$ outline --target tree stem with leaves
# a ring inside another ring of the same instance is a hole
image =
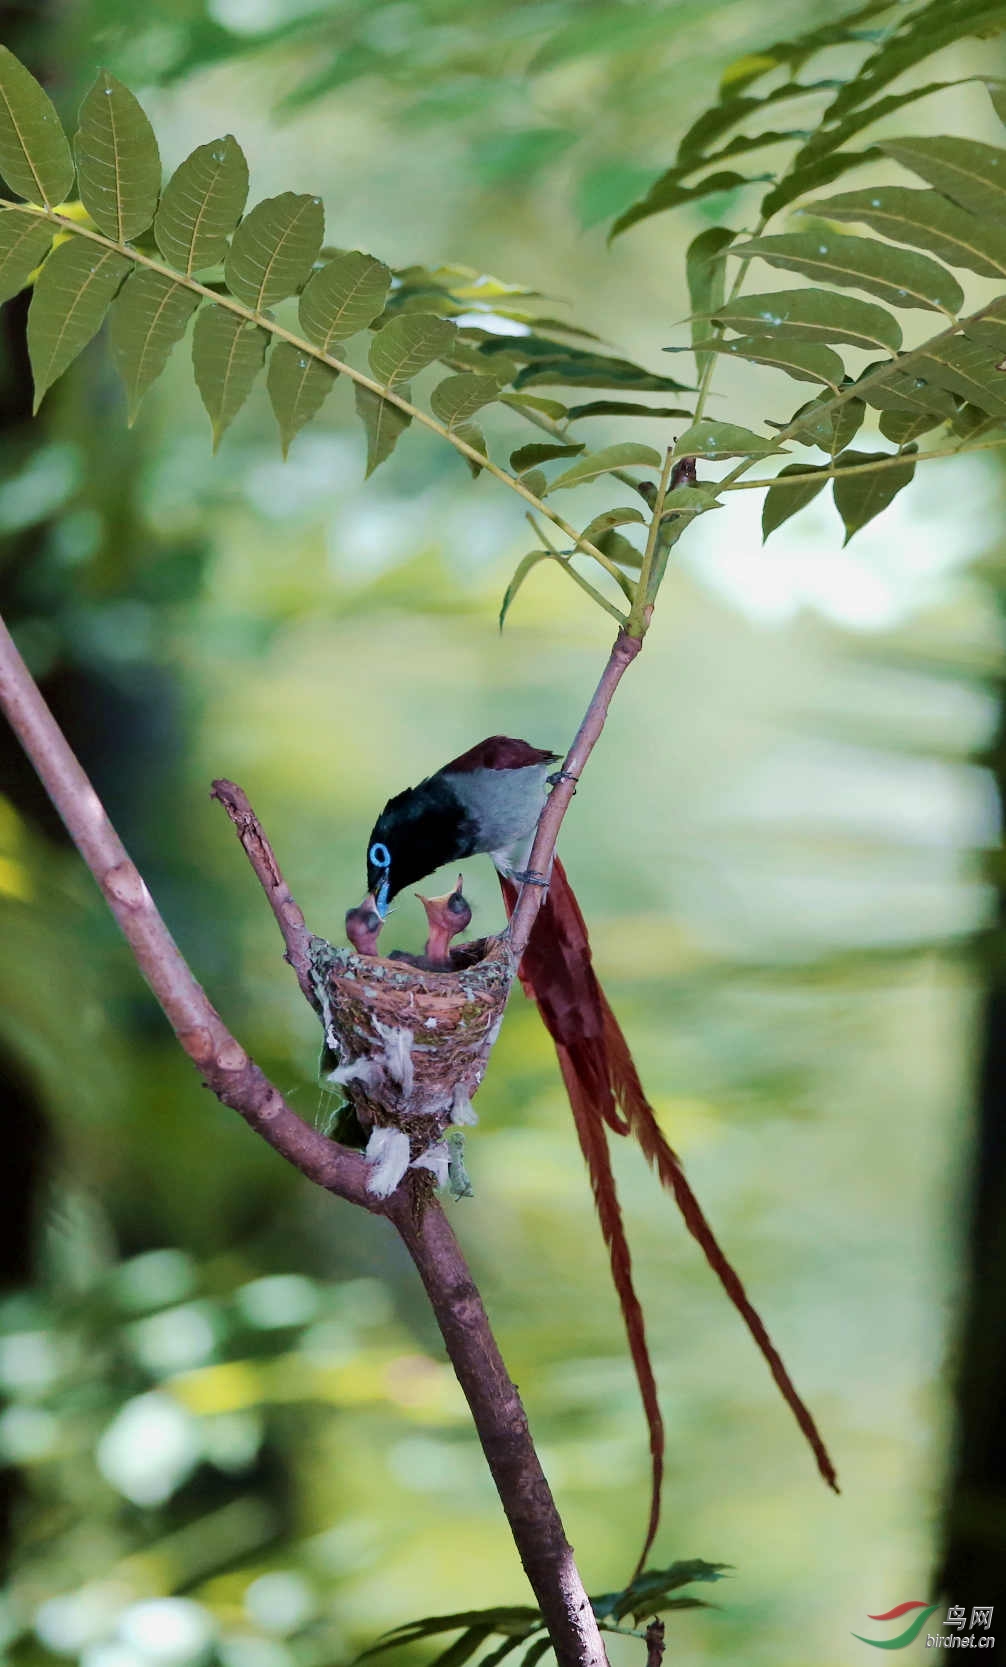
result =
[[[619,631],[607,663],[540,817],[529,858],[529,872],[545,876],[550,868],[560,827],[571,802],[578,781],[604,726],[610,702],[622,678],[641,650],[642,635],[631,635],[624,629]],[[518,962],[525,949],[546,889],[535,879],[522,885],[508,928],[512,950]]]
[[[469,444],[454,431],[386,385],[282,326],[273,318],[250,307],[225,292],[209,286],[128,244],[119,242],[65,214],[30,203],[0,197],[0,211],[14,210],[51,223],[58,231],[83,238],[177,284],[253,324],[391,404],[453,446],[462,456],[497,479],[570,538],[575,546],[598,562],[608,572],[615,568],[607,556],[521,482]]]

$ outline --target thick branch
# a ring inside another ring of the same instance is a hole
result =
[[[553,1498],[532,1442],[523,1405],[499,1353],[477,1288],[442,1209],[434,1204],[416,1212],[404,1187],[390,1199],[388,1210],[420,1274],[470,1410],[526,1573],[539,1604],[560,1664],[606,1667],[607,1658],[596,1619],[585,1592]]]
[[[366,1190],[367,1166],[360,1156],[337,1146],[301,1121],[225,1026],[186,963],[88,779],[56,723],[4,625],[0,619],[0,703],[133,951],[137,964],[187,1054],[214,1093],[311,1180],[342,1197],[375,1211],[380,1206]]]
[[[408,1189],[400,1189],[390,1202],[378,1202],[366,1189],[369,1167],[360,1156],[335,1144],[300,1120],[227,1029],[186,964],[89,781],[62,734],[5,627],[0,620],[0,706],[6,714],[129,943],[139,967],[181,1043],[209,1087],[307,1178],[366,1209],[389,1214],[410,1252],[431,1299],[454,1368],[465,1393],[522,1560],[548,1628],[561,1667],[608,1667],[599,1631],[535,1450],[517,1391],[506,1372],[475,1284],[440,1208],[433,1202],[416,1212]],[[299,978],[307,937],[301,913],[284,882],[270,846],[241,790],[223,782],[215,784],[271,903]]]
[[[573,795],[576,783],[602,731],[612,697],[622,677],[641,649],[642,639],[619,631],[606,666],[562,767],[560,776],[549,797],[539,820],[528,864],[531,873],[547,874],[551,864],[560,827]],[[533,881],[523,885],[509,925],[511,945],[517,960],[522,956],[544,896],[544,888]]]

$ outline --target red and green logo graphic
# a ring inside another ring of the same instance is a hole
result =
[[[901,1649],[910,1644],[918,1635],[929,1618],[939,1606],[938,1604],[927,1605],[919,1601],[907,1601],[901,1603],[884,1613],[867,1616],[872,1620],[882,1622],[890,1622],[901,1618],[913,1610],[921,1611],[911,1621],[906,1628],[895,1636],[881,1639],[868,1638],[858,1634],[852,1635],[873,1647],[888,1650]]]

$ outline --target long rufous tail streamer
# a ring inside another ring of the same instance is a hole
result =
[[[631,1261],[614,1180],[606,1131],[634,1135],[663,1185],[672,1192],[686,1224],[747,1326],[814,1453],[822,1477],[838,1492],[836,1473],[821,1436],[737,1274],[723,1252],[647,1100],[626,1041],[594,972],[585,922],[560,861],[555,858],[547,891],[518,972],[526,994],[535,1001],[555,1044],[581,1147],[586,1161],[650,1433],[651,1469],[651,1506],[646,1538],[636,1571],[641,1569],[652,1545],[659,1522],[664,1455],[664,1433],[641,1307],[632,1282]],[[518,890],[513,881],[499,874],[508,914],[512,912]]]

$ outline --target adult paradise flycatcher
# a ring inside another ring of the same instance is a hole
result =
[[[499,734],[480,742],[427,778],[388,800],[372,831],[366,855],[369,898],[382,921],[394,896],[445,864],[488,852],[497,868],[508,916],[512,913],[522,880],[547,886],[518,971],[523,989],[535,1001],[554,1043],[589,1175],[649,1428],[652,1484],[650,1517],[640,1568],[650,1548],[658,1526],[664,1454],[664,1433],[640,1303],[637,1298],[608,1143],[609,1132],[635,1136],[663,1185],[673,1193],[684,1220],[747,1326],[813,1450],[822,1476],[837,1491],[836,1473],[820,1435],[739,1278],[720,1247],[643,1091],[628,1045],[597,978],[583,917],[558,856],[547,877],[525,874],[524,867],[558,754]]]

